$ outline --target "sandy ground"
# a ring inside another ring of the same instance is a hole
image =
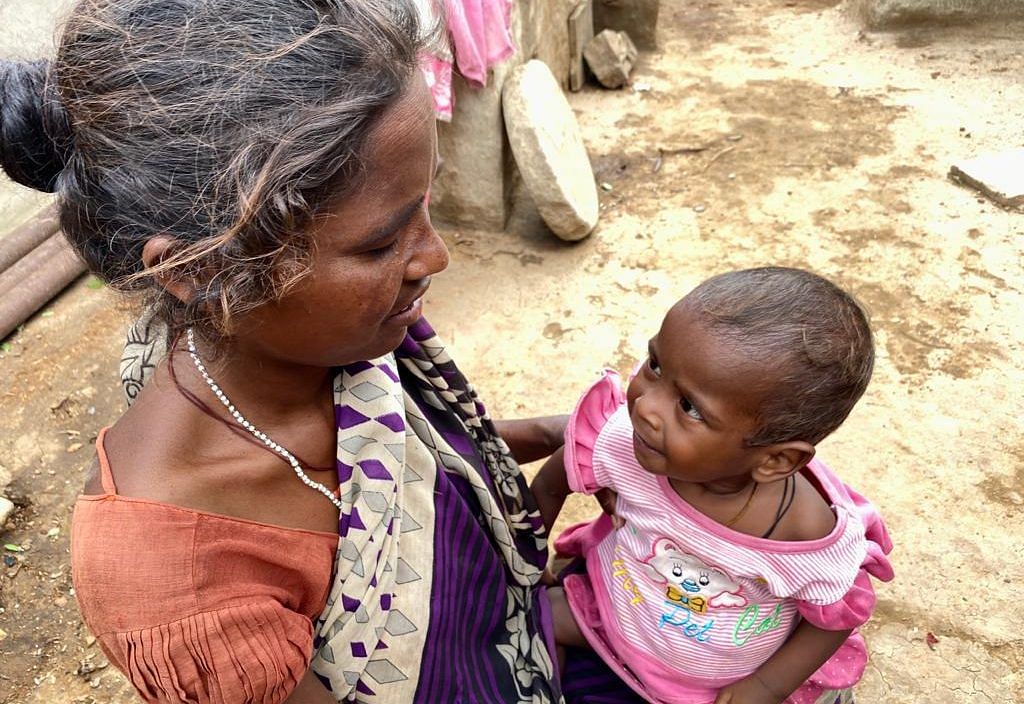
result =
[[[773,263],[811,267],[851,288],[870,307],[878,337],[879,361],[873,385],[846,425],[820,447],[826,459],[882,508],[895,541],[896,582],[880,586],[877,615],[865,630],[873,658],[858,692],[862,702],[1024,702],[1021,582],[1024,577],[1024,434],[1020,427],[1024,366],[1018,322],[1024,312],[1024,215],[1005,212],[945,179],[952,160],[1024,144],[1021,24],[866,35],[829,0],[664,3],[663,50],[641,58],[633,90],[607,92],[594,88],[572,96],[603,191],[603,219],[596,233],[578,246],[562,245],[540,227],[527,201],[522,201],[508,233],[445,232],[454,258],[429,295],[428,312],[497,417],[564,411],[603,365],[626,371],[639,359],[667,306],[702,278],[725,269]],[[107,291],[79,282],[0,351],[0,472],[14,475],[7,493],[20,506],[1,541],[23,546],[0,571],[0,702],[132,702],[121,676],[109,668],[77,617],[68,570],[68,518],[97,429],[115,419],[121,407],[114,386],[124,314]],[[590,516],[595,508],[583,499],[570,504],[566,520]]]

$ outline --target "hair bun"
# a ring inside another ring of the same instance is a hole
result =
[[[0,165],[12,180],[40,191],[53,192],[60,174],[66,165],[70,150],[71,136],[68,118],[49,80],[50,62],[45,59],[25,62],[0,61]]]

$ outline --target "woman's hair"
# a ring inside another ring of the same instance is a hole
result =
[[[864,392],[870,380],[874,362],[874,343],[867,315],[854,298],[833,283],[808,271],[779,267],[768,267],[724,273],[702,283],[684,299],[690,310],[696,311],[708,328],[756,364],[766,369],[766,392],[758,413],[758,428],[746,441],[749,446],[761,446],[798,439],[816,444],[840,426]]]
[[[367,136],[381,112],[401,95],[425,47],[437,34],[424,29],[412,0],[82,0],[70,11],[54,62],[0,62],[0,164],[15,181],[60,195],[62,229],[93,272],[120,289],[145,293],[174,332],[189,324],[211,339],[229,330],[231,317],[275,299],[307,271],[313,245],[309,232],[314,219],[361,182]],[[155,268],[144,272],[141,256],[144,244],[156,235],[170,236],[176,244]],[[197,283],[196,296],[185,305],[158,286],[153,274]]]

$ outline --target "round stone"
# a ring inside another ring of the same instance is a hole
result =
[[[586,237],[597,225],[599,210],[598,194],[591,166],[577,121],[557,81],[546,64],[538,60],[532,60],[512,70],[503,87],[503,112],[512,152],[525,184],[541,216],[553,232],[563,240],[573,241]]]

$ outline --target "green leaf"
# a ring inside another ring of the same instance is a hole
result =
[[[23,552],[24,550],[20,545],[14,544],[4,544],[4,549],[13,552]]]
[[[9,352],[12,348],[12,346],[10,342],[5,342],[1,344],[0,345],[0,351],[5,352],[3,353]]]
[[[97,277],[93,276],[90,276],[86,283],[87,288],[94,290],[102,289],[105,285],[103,281]]]

